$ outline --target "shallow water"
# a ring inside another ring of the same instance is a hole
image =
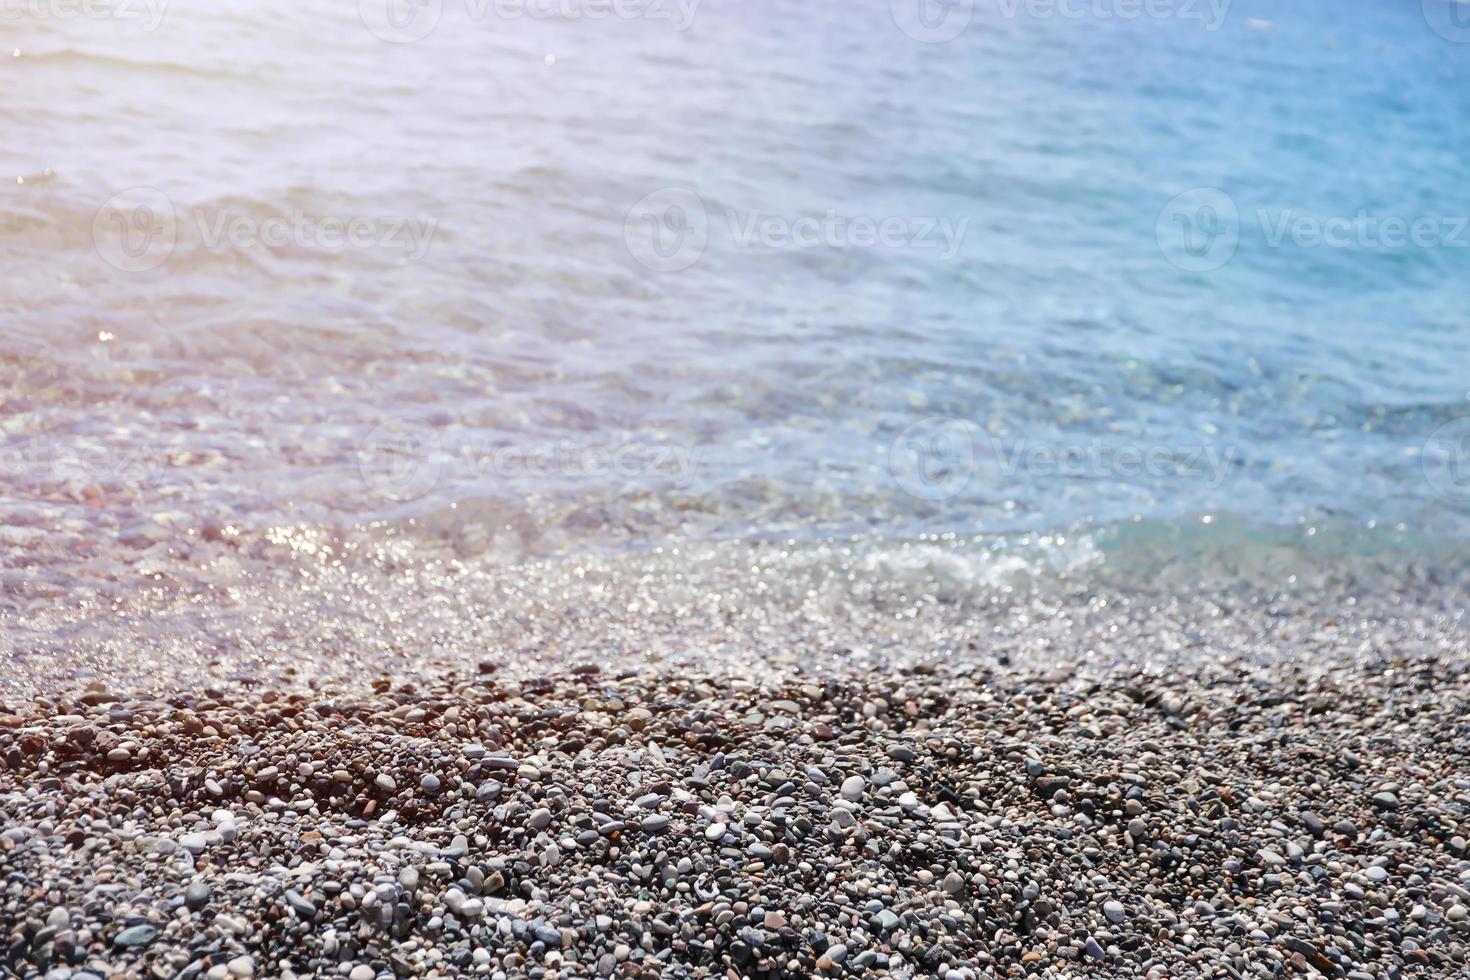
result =
[[[1465,304],[1470,190],[1470,48],[1449,5],[1408,3],[1154,4],[1165,16],[1121,17],[1126,4],[959,3],[947,21],[895,4],[620,4],[612,17],[566,0],[551,18],[444,0],[393,26],[372,3],[140,2],[103,17],[31,0],[6,7],[0,229],[5,291],[0,516],[8,650],[36,649],[26,624],[44,608],[105,638],[107,605],[165,587],[213,605],[251,580],[252,617],[289,603],[292,562],[346,563],[387,579],[414,560],[488,564],[699,546],[734,555],[750,539],[808,542],[839,570],[868,553],[878,565],[932,534],[987,588],[1067,572],[1186,584],[1201,573],[1277,585],[1327,567],[1402,578],[1407,568],[1458,566],[1470,525],[1470,335]]]

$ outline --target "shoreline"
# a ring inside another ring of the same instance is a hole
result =
[[[88,976],[521,976],[1251,976],[1263,969],[1364,978],[1420,967],[1442,976],[1468,969],[1470,863],[1465,840],[1470,781],[1461,722],[1469,689],[1466,659],[1429,654],[1328,668],[1217,659],[1195,671],[1148,672],[1113,666],[1084,681],[1041,668],[976,662],[758,678],[571,668],[524,680],[486,668],[440,679],[380,678],[355,696],[171,694],[161,701],[82,691],[0,711],[0,862],[9,868],[1,910],[10,967],[22,976]]]
[[[1360,554],[1315,534],[1301,548],[1281,539],[1226,548],[1213,530],[1189,547],[1152,549],[1146,543],[1101,554],[1093,540],[1058,534],[1005,542],[951,539],[755,542],[727,541],[612,556],[598,553],[508,565],[387,542],[371,549],[311,536],[259,549],[203,540],[64,603],[65,583],[91,571],[70,570],[45,589],[12,591],[13,606],[0,612],[0,708],[98,684],[113,692],[152,695],[213,690],[230,699],[270,690],[313,697],[359,696],[378,674],[431,680],[472,672],[485,661],[522,681],[593,662],[607,672],[661,671],[757,678],[902,671],[920,665],[967,663],[1046,667],[1079,681],[1124,665],[1162,672],[1242,659],[1266,668],[1287,657],[1327,671],[1408,651],[1459,658],[1470,646],[1464,602],[1470,569],[1447,541],[1439,551],[1396,547]]]

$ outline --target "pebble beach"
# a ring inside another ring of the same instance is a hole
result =
[[[969,656],[855,663],[826,649],[757,674],[619,662],[572,643],[551,667],[472,658],[415,675],[378,672],[311,691],[231,682],[124,692],[94,680],[85,689],[9,698],[0,705],[0,910],[7,968],[20,977],[807,977],[1386,977],[1470,975],[1470,768],[1466,759],[1467,654],[1456,589],[1414,595],[1240,603],[1222,617],[1219,595],[1174,606],[1169,628],[1197,631],[1191,653],[1148,668],[1049,642],[1050,652],[1019,649],[1016,608],[955,624],[978,641]],[[1053,624],[1098,611],[1099,597],[1079,595],[1051,608]],[[1129,619],[1162,636],[1158,610],[1094,624],[1113,635]],[[1248,651],[1272,643],[1282,654],[1266,668]],[[854,614],[851,637],[880,629]]]
[[[1470,215],[1470,0],[863,0],[858,3],[695,0],[0,0],[0,132],[0,205],[0,980],[574,980],[1470,980]]]

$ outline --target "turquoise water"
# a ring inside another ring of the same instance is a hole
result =
[[[133,17],[65,18],[43,4],[8,19],[0,145],[0,261],[6,270],[3,425],[8,584],[28,588],[150,567],[180,538],[268,537],[283,527],[395,529],[450,540],[461,558],[509,559],[673,542],[1105,531],[1105,541],[1172,547],[1211,532],[1213,552],[1283,536],[1386,534],[1397,546],[1451,551],[1470,534],[1470,30],[1460,7],[1436,3],[667,3],[605,18],[567,0],[553,17],[501,15],[479,4],[431,2],[415,16],[383,18],[387,7],[326,3],[176,2]]]

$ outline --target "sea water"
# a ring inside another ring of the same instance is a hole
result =
[[[272,3],[255,0],[13,0],[0,20],[0,336],[1,561],[10,648],[34,642],[23,626],[42,609],[68,608],[105,634],[108,604],[141,588],[175,588],[213,604],[264,563],[362,564],[366,576],[431,553],[468,567],[688,549],[835,542],[855,574],[897,575],[912,560],[969,584],[1088,568],[1150,584],[1165,566],[1183,583],[1205,566],[1289,579],[1306,553],[1317,567],[1392,549],[1395,569],[1457,557],[1470,529],[1470,9],[1437,0],[1151,0],[862,0],[856,3],[704,0],[454,0]]]

